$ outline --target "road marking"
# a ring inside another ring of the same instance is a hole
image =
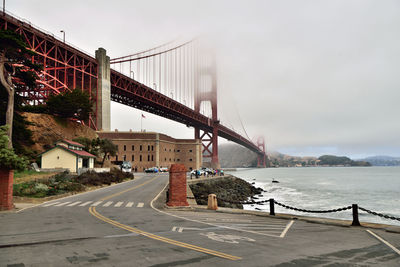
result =
[[[175,225],[172,229],[172,231],[176,231],[177,226],[176,228]]]
[[[122,202],[118,202],[113,206],[116,207],[122,207],[120,206],[124,203]]]
[[[145,204],[141,202],[139,203],[138,203],[137,207],[140,208],[142,208],[144,205]]]
[[[73,203],[66,205],[69,207],[74,206],[80,203],[81,203],[81,201],[77,201]]]
[[[59,203],[61,202],[54,202],[52,203],[47,204],[41,206],[43,207],[48,207]]]
[[[127,207],[132,207],[134,203],[135,202],[128,202],[126,206]]]
[[[102,201],[98,201],[90,205],[93,206],[98,206],[101,202],[102,204]]]
[[[104,201],[112,198],[116,196],[118,196],[129,191],[133,190],[142,186],[160,177],[157,176],[143,183],[133,187],[127,189],[122,191],[108,196],[101,199],[102,200]]]
[[[380,241],[386,245],[394,251],[399,255],[400,255],[400,250],[395,247],[385,240],[370,230],[365,230],[372,235]]]
[[[67,202],[64,202],[56,205],[54,205],[58,207],[66,205],[72,202],[69,202],[71,201]]]
[[[213,232],[209,232],[207,233],[200,233],[200,235],[206,236],[210,239],[214,240],[215,241],[229,243],[233,244],[237,244],[240,243],[236,240],[242,240],[246,241],[255,242],[255,240],[247,237],[232,235],[227,235],[217,234]]]
[[[105,207],[106,207],[110,206],[113,202],[114,201],[109,201],[102,206]]]
[[[200,247],[186,243],[167,238],[160,236],[147,232],[122,224],[118,222],[105,217],[97,212],[95,207],[89,207],[89,211],[92,215],[101,220],[110,224],[134,233],[136,233],[146,237],[166,243],[186,248],[200,252],[231,260],[239,260],[243,258],[239,257],[212,250],[206,248]]]
[[[85,206],[93,202],[94,201],[88,201],[79,205],[80,207]]]
[[[280,237],[283,238],[286,234],[291,226],[292,226],[294,222],[292,219],[287,225],[283,232],[281,233]]]

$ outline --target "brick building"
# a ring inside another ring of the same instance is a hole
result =
[[[202,146],[200,140],[190,139],[175,139],[169,136],[160,133],[150,132],[123,132],[117,130],[113,131],[104,131],[98,132],[99,137],[103,139],[110,139],[114,144],[118,146],[117,156],[108,158],[111,161],[130,161],[133,168],[137,168],[138,171],[142,171],[147,168],[156,167],[170,167],[171,164],[177,163],[184,164],[188,170],[199,169],[202,164]]]

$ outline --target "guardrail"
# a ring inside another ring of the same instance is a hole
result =
[[[249,205],[249,204],[256,205],[254,204],[263,205],[268,202],[270,210],[269,214],[275,216],[275,204],[284,208],[301,212],[308,213],[330,213],[339,212],[352,209],[352,216],[353,218],[351,226],[360,226],[359,215],[359,210],[360,210],[379,217],[392,220],[400,221],[400,218],[398,217],[387,215],[380,213],[358,206],[358,204],[354,204],[344,207],[334,209],[324,210],[311,210],[293,207],[279,202],[271,198],[267,200],[257,201],[252,200],[250,201],[232,201],[217,197],[217,201],[218,200],[232,204],[236,204]],[[209,196],[201,196],[197,198],[203,199],[207,199]]]

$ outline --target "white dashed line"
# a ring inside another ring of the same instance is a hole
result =
[[[81,203],[81,201],[77,201],[77,202],[72,203],[66,206],[70,207],[73,206],[74,206],[80,203]]]
[[[114,201],[109,201],[102,206],[105,207],[106,207],[110,206],[113,202]]]
[[[124,203],[122,202],[118,202],[113,206],[116,207],[122,207],[120,206]]]
[[[102,204],[102,201],[98,201],[90,205],[93,206],[98,206],[101,202]]]
[[[134,203],[135,202],[128,202],[126,206],[127,207],[132,207]]]
[[[59,203],[61,202],[55,202],[51,203],[48,204],[42,206],[44,207],[48,207]]]
[[[57,207],[63,206],[68,204],[72,202],[65,202],[55,205]]]
[[[140,208],[142,208],[144,205],[145,204],[141,202],[139,203],[138,203],[137,207]]]
[[[85,206],[93,202],[94,201],[88,201],[79,205],[81,207]]]

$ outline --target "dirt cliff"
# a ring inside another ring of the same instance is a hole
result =
[[[28,127],[32,132],[32,138],[35,144],[30,148],[40,153],[44,151],[54,144],[57,140],[66,139],[71,140],[77,137],[86,137],[92,139],[97,137],[97,133],[92,129],[80,123],[74,121],[63,119],[58,118],[47,114],[41,114],[24,112],[22,115],[25,116],[28,121],[33,124]]]

